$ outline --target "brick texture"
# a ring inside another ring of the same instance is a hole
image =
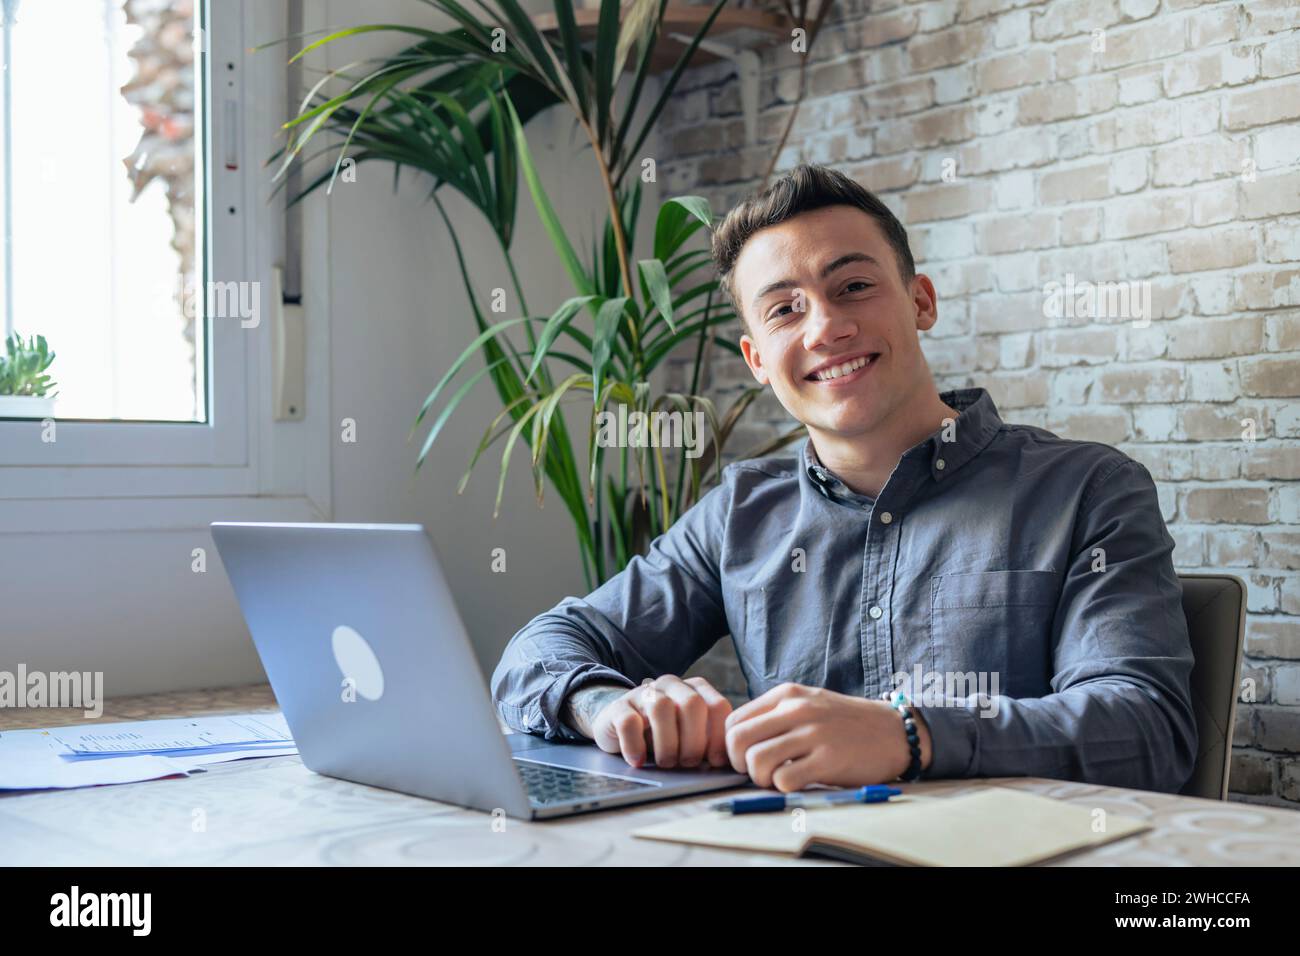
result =
[[[1238,704],[1230,787],[1235,798],[1297,807],[1300,795],[1300,3],[1284,0],[842,0],[810,55],[808,94],[777,171],[806,160],[834,165],[880,195],[907,225],[919,268],[936,281],[942,319],[921,340],[939,389],[984,385],[1009,421],[1040,425],[1066,437],[1111,443],[1144,463],[1156,479],[1180,572],[1231,572],[1247,582],[1250,594],[1243,671],[1251,690]],[[689,71],[661,120],[659,169],[665,192],[703,194],[724,210],[755,189],[796,98],[799,55],[780,45],[763,49],[758,144],[746,144],[735,68],[720,62]],[[775,402],[756,403],[731,442],[728,461],[793,424]],[[1047,283],[1066,283],[1111,283],[1090,311],[1050,318],[1043,311]],[[740,360],[718,349],[707,388],[723,406],[753,380]],[[696,665],[737,700],[745,688],[728,639]],[[1150,305],[1143,319],[1123,311],[1125,300]],[[673,364],[678,388],[689,354]]]

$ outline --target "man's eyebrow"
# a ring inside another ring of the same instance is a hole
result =
[[[873,257],[861,252],[851,252],[838,257],[824,267],[821,271],[820,278],[825,279],[832,273],[845,265],[857,262],[863,262],[877,266],[881,264]],[[798,286],[798,281],[791,279],[784,279],[767,284],[760,289],[751,301],[751,305],[757,306],[758,302],[765,296],[774,291]]]

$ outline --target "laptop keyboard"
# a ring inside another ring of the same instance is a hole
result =
[[[516,759],[515,761],[533,804],[541,806],[564,802],[579,798],[596,797],[625,792],[657,788],[654,784],[601,774],[574,770]]]

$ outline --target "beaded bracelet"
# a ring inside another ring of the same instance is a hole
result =
[[[918,731],[911,709],[913,705],[908,696],[899,689],[882,695],[901,715],[910,750],[911,759],[908,768],[899,778],[904,782],[912,782],[919,777],[921,770],[921,751]]]

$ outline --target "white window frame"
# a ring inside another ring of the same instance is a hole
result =
[[[209,319],[212,381],[199,369],[200,387],[208,386],[207,423],[55,420],[55,442],[42,441],[43,421],[0,421],[0,532],[191,527],[226,518],[329,520],[328,384],[309,385],[308,410],[316,397],[316,412],[300,422],[272,422],[270,405],[271,341],[280,304],[274,300],[273,266],[283,251],[284,190],[268,201],[274,186],[265,160],[283,139],[274,136],[286,118],[285,45],[249,52],[249,45],[287,36],[284,0],[202,0],[195,15],[208,17],[201,87],[207,121],[195,129],[205,174],[208,239],[206,280],[260,283],[260,323],[244,329],[238,317]],[[303,300],[309,314],[307,376],[328,371],[328,308],[325,283]],[[308,254],[324,254],[328,213],[324,203],[305,214]],[[224,162],[233,149],[238,168],[230,171]],[[233,130],[226,116],[233,107]]]

